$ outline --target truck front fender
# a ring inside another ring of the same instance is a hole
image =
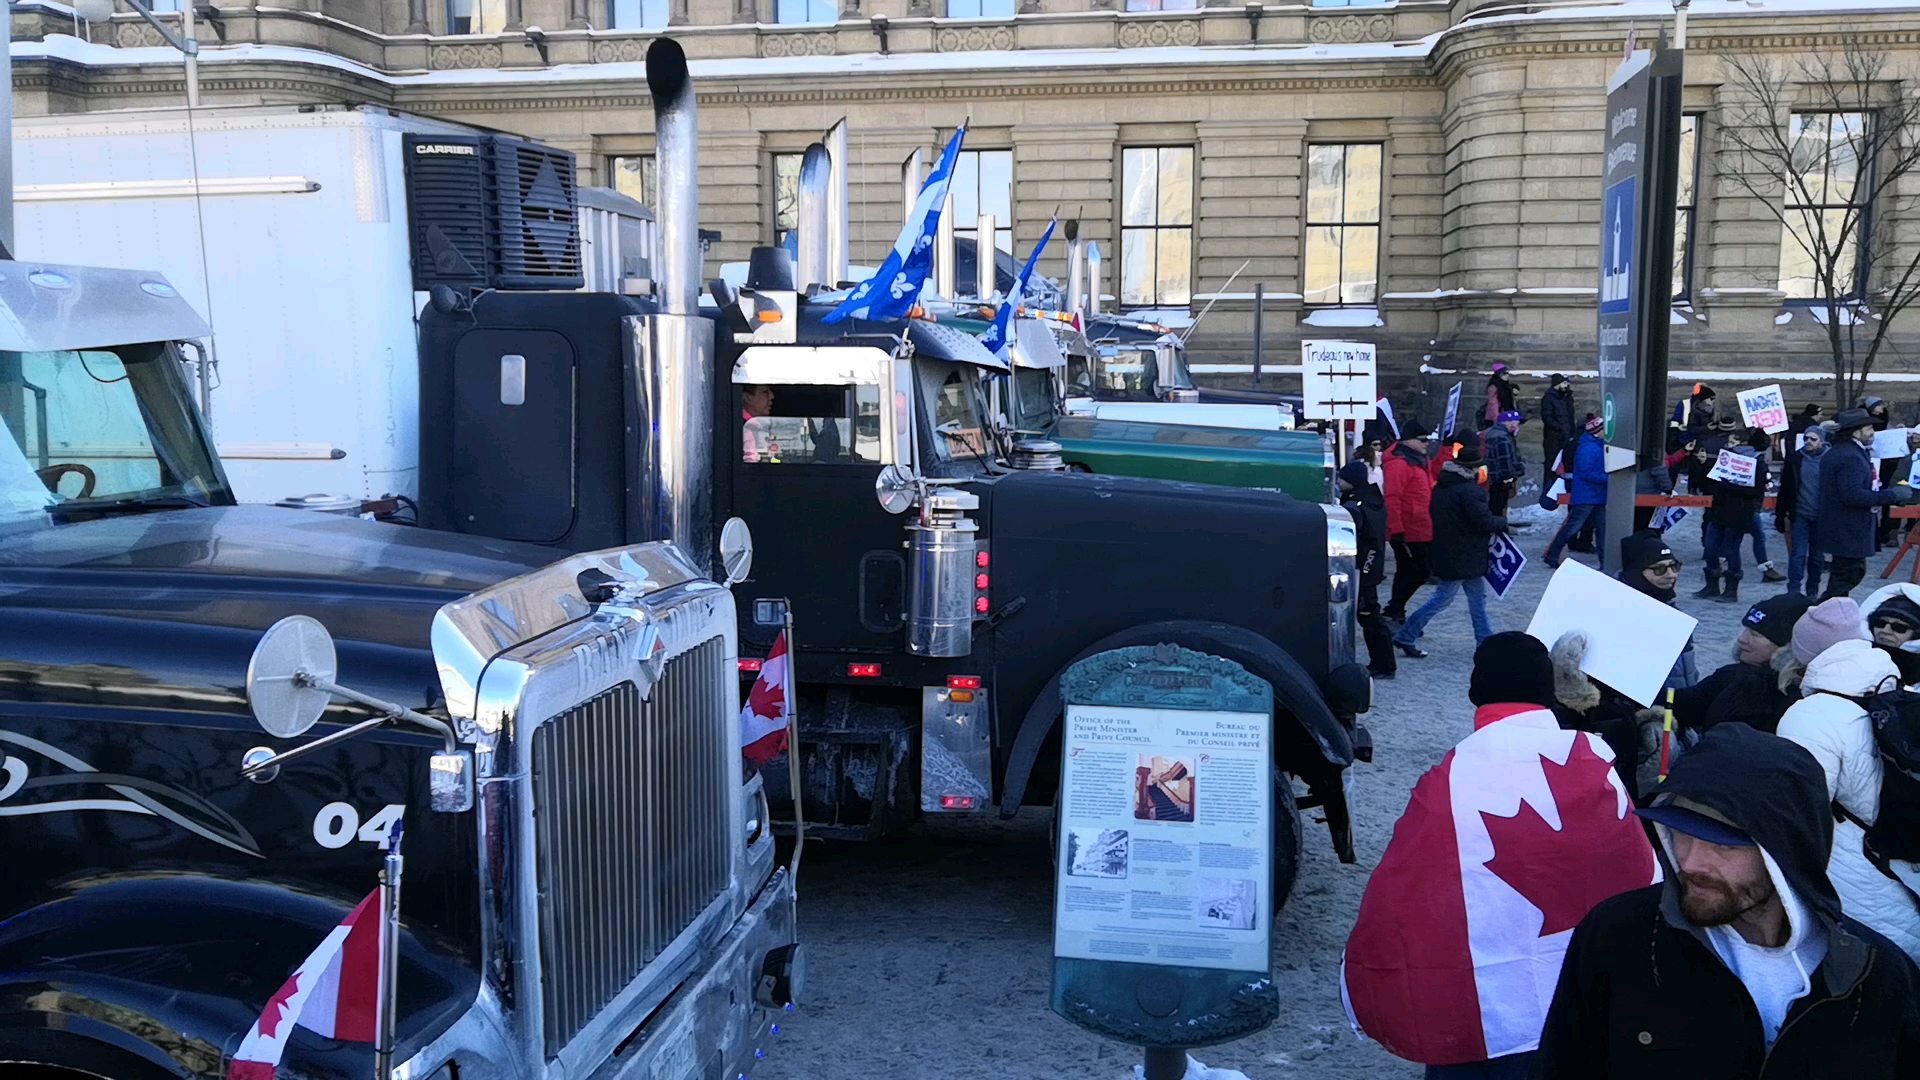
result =
[[[1315,681],[1292,656],[1265,636],[1234,625],[1196,620],[1171,620],[1138,625],[1089,644],[1050,677],[1026,712],[1009,752],[1001,803],[1001,817],[1012,817],[1018,810],[1040,748],[1063,715],[1059,681],[1067,668],[1090,655],[1125,646],[1171,643],[1231,660],[1272,684],[1277,710],[1293,720],[1275,730],[1278,763],[1307,779],[1327,813],[1344,860],[1351,841],[1343,839],[1346,811],[1340,772],[1355,760],[1354,735],[1338,720]]]
[[[261,1012],[266,999],[349,911],[350,902],[306,895],[264,883],[182,875],[153,878],[133,876],[91,883],[8,917],[0,926],[0,1060],[54,1065],[121,1080],[156,1080],[168,1076],[217,1080],[226,1073],[226,1062]],[[401,936],[400,1025],[401,1061],[471,1006],[479,979],[466,965],[403,928]],[[303,1029],[293,1036],[285,1057],[291,1069],[314,1080],[360,1080],[372,1067],[371,1046],[322,1038]]]

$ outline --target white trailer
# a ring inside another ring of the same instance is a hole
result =
[[[241,500],[261,503],[313,493],[362,498],[417,494],[418,388],[415,317],[426,296],[413,292],[402,135],[474,135],[478,129],[370,106],[258,106],[195,109],[172,108],[16,119],[13,134],[18,257],[162,271],[212,327],[213,372],[202,395],[229,476]],[[651,222],[621,222],[638,206],[607,191],[604,208],[581,213],[584,238],[597,248],[590,288],[632,292],[646,286],[619,278],[646,275],[646,263],[608,251],[624,237],[650,239]]]

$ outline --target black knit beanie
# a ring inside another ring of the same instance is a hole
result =
[[[1537,639],[1523,632],[1509,631],[1494,634],[1483,641],[1475,651],[1469,689],[1469,701],[1477,706],[1499,703],[1533,703],[1549,709],[1555,704],[1553,666],[1547,647]]]

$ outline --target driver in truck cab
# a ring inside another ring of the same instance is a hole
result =
[[[763,461],[778,462],[778,449],[768,418],[773,410],[774,388],[766,385],[745,385],[742,392],[744,433],[743,438],[743,461],[751,463]]]

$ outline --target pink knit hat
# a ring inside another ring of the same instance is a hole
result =
[[[1811,608],[1795,623],[1792,635],[1792,646],[1796,657],[1803,664],[1808,663],[1836,643],[1849,640],[1871,641],[1871,637],[1858,604],[1849,597],[1836,597]]]

